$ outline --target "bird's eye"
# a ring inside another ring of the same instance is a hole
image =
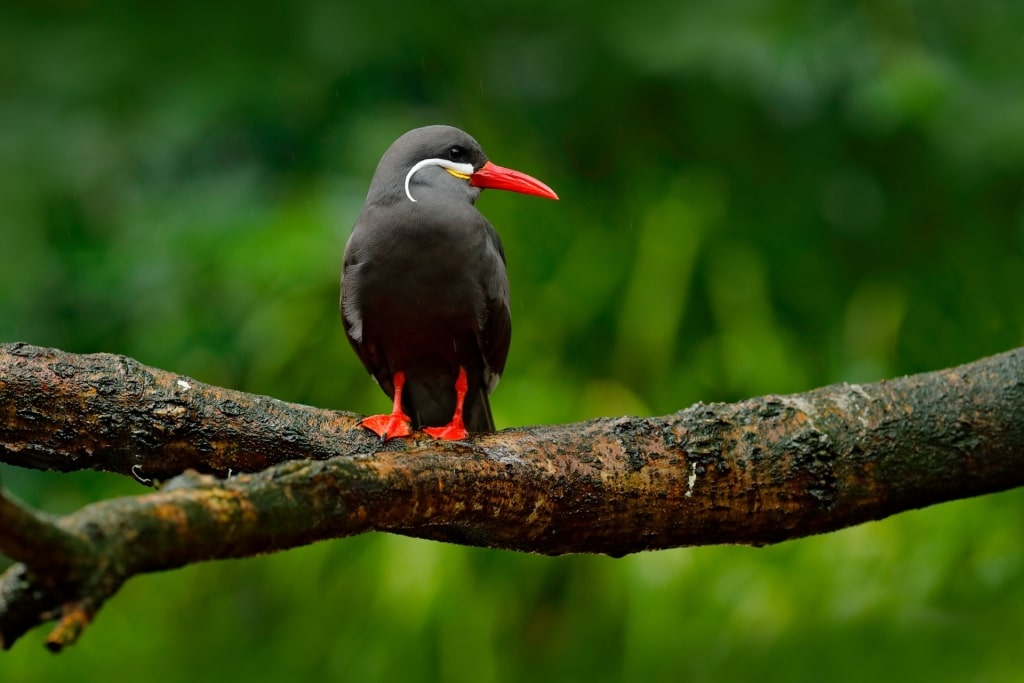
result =
[[[462,147],[457,145],[451,147],[448,151],[448,156],[450,160],[455,162],[459,162],[464,160],[466,155],[466,150]]]

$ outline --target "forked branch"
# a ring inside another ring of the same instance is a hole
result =
[[[838,529],[926,505],[1024,485],[1024,348],[951,369],[863,385],[838,384],[795,395],[762,397],[731,404],[700,404],[666,417],[601,419],[576,424],[513,429],[449,444],[425,438],[398,439],[383,445],[355,425],[358,416],[297,405],[210,386],[114,355],[75,355],[18,344],[0,347],[0,460],[21,466],[64,471],[92,468],[168,483],[157,492],[95,503],[65,517],[50,518],[8,498],[0,499],[0,551],[17,561],[0,580],[0,645],[6,648],[36,623],[58,619],[48,643],[55,650],[72,643],[103,603],[131,576],[206,560],[246,556],[374,530],[459,543],[548,554],[603,553],[618,556],[642,550],[720,543],[765,544]]]

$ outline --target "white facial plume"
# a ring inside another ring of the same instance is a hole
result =
[[[411,202],[417,201],[412,195],[410,191],[410,182],[414,174],[423,168],[430,166],[438,166],[443,168],[453,175],[460,178],[468,180],[474,169],[472,165],[468,163],[461,163],[439,158],[429,158],[416,163],[408,172],[405,179],[405,192]]]

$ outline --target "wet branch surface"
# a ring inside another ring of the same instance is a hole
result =
[[[34,511],[8,496],[0,496],[0,552],[17,562],[0,579],[0,646],[7,648],[30,628],[50,620],[57,622],[46,643],[55,651],[75,641],[103,603],[131,576],[206,560],[248,556],[375,530],[464,544],[548,554],[601,553],[618,556],[643,550],[721,543],[766,544],[834,530],[936,503],[1024,485],[1024,348],[955,368],[870,384],[838,384],[795,395],[761,397],[731,404],[700,404],[665,417],[601,419],[576,424],[510,429],[449,444],[418,436],[382,444],[355,424],[359,416],[293,404],[212,386],[113,354],[77,355],[20,344],[0,346],[0,461],[25,467],[63,471],[94,469],[132,476],[145,483],[166,482],[158,491],[95,503],[61,518]]]

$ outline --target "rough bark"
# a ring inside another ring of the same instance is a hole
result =
[[[17,561],[0,580],[0,646],[7,648],[31,626],[57,618],[47,645],[56,650],[74,641],[101,605],[131,576],[210,559],[246,556],[373,530],[453,542],[548,554],[603,553],[618,556],[643,550],[716,543],[765,544],[833,530],[943,501],[1024,485],[1024,348],[951,369],[870,384],[840,384],[790,396],[766,396],[731,404],[700,404],[666,417],[601,419],[577,424],[511,429],[450,444],[417,437],[382,444],[355,424],[358,417],[210,386],[111,354],[75,355],[18,344],[0,347],[0,460],[21,466],[66,471],[89,468],[118,472],[145,481],[171,479],[159,492],[99,502],[59,519],[33,511],[9,498],[0,498],[0,551]]]

